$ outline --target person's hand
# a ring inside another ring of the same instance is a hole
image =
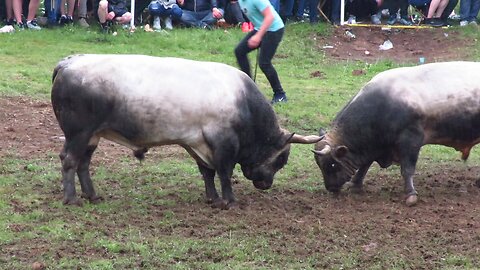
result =
[[[106,20],[113,20],[114,16],[115,18],[115,14],[112,10],[112,12],[109,12],[106,17]]]
[[[212,11],[213,17],[217,19],[219,19],[223,17],[223,16],[219,9],[217,8],[213,8]]]
[[[260,43],[261,43],[261,39],[259,35],[258,34],[254,34],[248,41],[248,47],[252,49],[259,47]]]
[[[184,2],[184,0],[177,0],[177,3],[182,6],[183,6]]]

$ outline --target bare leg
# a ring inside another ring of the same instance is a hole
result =
[[[27,17],[27,21],[31,21],[32,20],[36,17],[36,13],[38,9],[40,2],[39,0],[30,0],[28,13]]]

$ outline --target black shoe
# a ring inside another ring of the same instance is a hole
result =
[[[25,30],[26,27],[24,23],[20,22],[17,22],[16,27],[14,27],[18,30]]]
[[[286,94],[283,92],[279,93],[274,93],[274,95],[272,99],[271,104],[275,104],[281,102],[287,102],[288,100]]]
[[[444,25],[443,21],[437,18],[427,18],[424,20],[424,24],[425,24],[435,27],[440,27],[444,26]]]
[[[10,25],[14,26],[16,24],[16,20],[14,19],[10,19],[6,20],[6,25]]]
[[[106,21],[106,22],[101,24],[101,30],[103,34],[108,34],[110,31],[111,25],[110,21]]]
[[[213,27],[211,25],[207,24],[203,24],[201,28],[207,30],[213,30]]]
[[[61,15],[60,19],[59,20],[59,25],[64,26],[68,24],[73,24],[73,20],[72,16],[65,15]]]

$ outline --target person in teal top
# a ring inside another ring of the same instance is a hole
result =
[[[283,37],[284,31],[284,23],[269,1],[270,0],[239,0],[238,2],[242,11],[254,25],[254,30],[250,32],[239,42],[234,51],[239,66],[241,70],[251,77],[250,66],[247,54],[252,51],[258,49],[258,63],[260,68],[268,80],[274,93],[272,100],[272,104],[279,102],[287,102],[287,97],[283,89],[276,71],[272,63],[272,60]]]

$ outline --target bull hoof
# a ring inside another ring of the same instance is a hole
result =
[[[218,198],[217,200],[213,201],[212,206],[212,208],[218,208],[224,210],[228,210],[229,208],[229,203],[226,203],[228,202],[222,199]]]
[[[406,205],[410,207],[416,205],[417,201],[417,195],[411,195],[407,197],[406,201]]]
[[[82,200],[81,200],[77,198],[66,198],[63,200],[63,204],[66,205],[72,205],[79,206],[79,207],[83,206],[83,204]]]
[[[105,199],[101,196],[93,195],[94,196],[89,196],[85,194],[81,194],[83,195],[81,197],[88,200],[90,203],[95,204],[101,203]]]
[[[237,202],[233,201],[228,202],[228,201],[219,198],[212,203],[212,208],[216,208],[224,210],[228,210],[230,209],[237,208],[238,205]]]
[[[213,198],[207,197],[206,199],[206,203],[209,204],[213,204],[218,200],[220,199],[218,196]]]
[[[356,194],[362,194],[363,192],[363,186],[359,185],[356,185],[349,182],[348,181],[345,185],[345,188],[350,192]]]

